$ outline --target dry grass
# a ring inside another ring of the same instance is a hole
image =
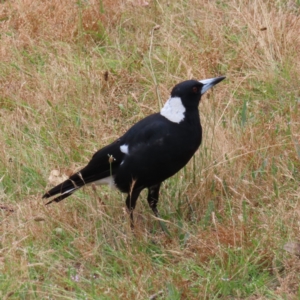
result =
[[[299,258],[283,251],[284,243],[299,240],[300,198],[300,123],[299,119],[300,37],[299,1],[237,1],[149,1],[149,5],[144,1],[37,1],[22,0],[0,2],[0,214],[1,218],[0,263],[0,298],[7,299],[146,299],[156,294],[159,299],[299,299]],[[162,234],[144,199],[137,204],[136,215],[137,229],[133,236],[124,206],[124,196],[105,188],[95,190],[87,188],[56,206],[44,207],[41,197],[47,187],[83,166],[95,151],[117,137],[139,119],[158,110],[174,84],[188,78],[204,78],[225,74],[228,79],[204,97],[200,106],[204,137],[201,148],[185,169],[164,183],[159,208],[172,237]]]

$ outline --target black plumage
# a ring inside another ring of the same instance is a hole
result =
[[[86,167],[73,175],[68,179],[46,193],[42,198],[48,198],[57,195],[57,197],[47,203],[58,202],[66,198],[83,186],[92,183],[109,184],[115,186],[122,192],[127,194],[126,205],[130,213],[133,225],[133,212],[138,196],[144,188],[148,188],[148,202],[155,215],[158,216],[157,204],[159,196],[159,190],[162,182],[176,173],[185,166],[199,147],[202,139],[202,129],[199,115],[198,106],[202,95],[211,87],[222,81],[226,77],[218,77],[199,81],[190,80],[177,84],[172,90],[170,98],[162,109],[160,113],[153,114],[143,119],[134,125],[122,136],[109,145],[96,152]]]

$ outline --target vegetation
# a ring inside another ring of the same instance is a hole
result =
[[[288,243],[298,243],[300,218],[300,88],[300,1],[189,0],[167,1],[94,0],[58,1],[0,0],[0,299],[300,299],[300,270],[299,251],[286,251]],[[143,195],[135,210],[136,230],[131,233],[124,195],[104,187],[95,189],[87,187],[59,204],[45,206],[41,197],[46,190],[86,164],[94,152],[116,138],[138,120],[160,109],[174,84],[190,78],[202,79],[226,74],[227,79],[203,97],[200,107],[204,135],[202,145],[191,162],[179,173],[164,183],[158,208],[170,232],[170,237],[163,233]]]

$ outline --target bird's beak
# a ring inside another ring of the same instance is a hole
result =
[[[213,78],[201,80],[199,82],[203,84],[203,86],[201,90],[201,95],[202,95],[208,90],[212,87],[220,82],[226,78],[225,76],[221,76],[219,77]]]

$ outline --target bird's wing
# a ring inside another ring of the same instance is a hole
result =
[[[120,190],[126,192],[130,191],[134,180],[137,188],[140,184],[141,188],[157,184],[171,176],[177,172],[187,163],[198,148],[201,142],[201,127],[191,128],[187,127],[171,122],[159,114],[154,114],[144,119],[132,127],[123,137],[124,140],[128,146],[128,155],[124,156],[124,160],[117,170],[115,177],[115,183]]]

